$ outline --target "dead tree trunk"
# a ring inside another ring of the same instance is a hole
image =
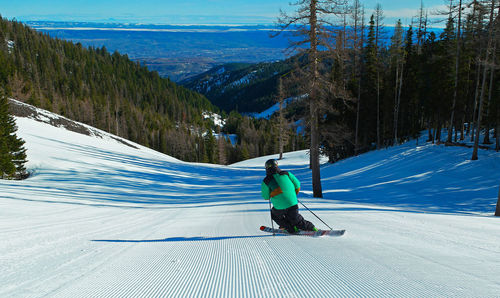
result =
[[[428,138],[427,142],[431,142],[434,143],[434,139],[433,135],[431,122],[430,117],[427,121],[428,131]]]
[[[285,135],[286,133],[285,122],[283,112],[284,99],[284,95],[282,83],[282,78],[280,78],[278,84],[278,88],[279,88],[278,92],[279,110],[279,159],[280,161],[283,157],[284,145],[285,139],[287,139]]]
[[[324,48],[331,48],[331,36],[327,27],[331,27],[331,16],[340,14],[346,1],[336,0],[302,0],[290,5],[299,6],[294,15],[290,16],[285,12],[281,11],[281,17],[277,20],[281,30],[275,36],[295,25],[298,29],[295,30],[295,36],[300,37],[295,41],[290,41],[291,45],[290,47],[301,52],[306,52],[307,64],[299,67],[298,71],[304,73],[304,80],[300,84],[308,94],[309,100],[310,150],[310,166],[312,170],[312,184],[314,197],[322,197],[322,193],[319,158],[319,145],[320,141],[319,128],[319,108],[322,98],[322,94],[326,88],[321,88],[326,80],[322,80],[319,68],[319,60]]]
[[[319,82],[319,71],[317,29],[318,31],[317,22],[317,0],[311,0],[310,5],[310,12],[309,23],[310,27],[309,38],[310,36],[312,66],[313,68],[312,73],[313,75],[311,84],[310,101],[311,132],[311,143],[310,147],[311,163],[312,175],[313,193],[313,197],[318,198],[322,198],[322,190],[320,173],[319,154],[319,143],[318,118],[316,86]]]
[[[481,77],[480,78],[481,69],[480,56],[478,56],[477,60],[477,67],[476,72],[477,70],[476,82],[475,95],[474,100],[473,119],[471,124],[472,128],[470,137],[470,141],[474,141],[475,133],[476,129],[477,111],[479,92],[480,81]]]
[[[395,137],[394,141],[394,145],[397,145],[398,141],[397,131],[398,129],[398,121],[399,111],[401,100],[401,93],[403,82],[404,64],[402,61],[401,66],[401,72],[399,80],[399,89],[397,95],[397,100],[395,113],[394,120],[395,118],[394,129],[394,133]],[[417,140],[418,142],[418,137]]]
[[[381,142],[380,125],[380,70],[381,66],[380,63],[377,63],[377,77],[376,81],[377,95],[377,143],[376,141],[377,150],[380,149]],[[377,4],[375,9],[376,21],[376,30],[375,45],[378,56],[379,54],[379,42],[381,30],[383,16],[382,7],[380,4]]]
[[[355,38],[354,36],[355,52],[354,67],[357,79],[358,79],[357,104],[356,120],[355,131],[355,135],[354,154],[357,155],[359,148],[359,127],[360,115],[361,93],[361,84],[362,86],[361,77],[362,79],[360,65],[358,62],[360,60],[361,50],[363,46],[364,42],[364,29],[365,25],[364,20],[364,10],[361,6],[359,0],[354,2],[354,14],[355,26],[354,30]],[[361,16],[361,29],[360,31],[361,35],[361,39],[360,44],[358,41],[359,19]]]
[[[452,107],[451,112],[451,119],[449,124],[447,142],[452,142],[452,132],[454,125],[455,118],[454,120],[457,99],[458,87],[459,72],[460,50],[461,27],[462,5],[462,0],[459,0],[459,13],[458,18],[457,37],[456,48],[455,79],[454,90]]]
[[[495,131],[496,135],[496,150],[497,152],[500,151],[500,120],[497,118],[497,123]],[[500,117],[500,105],[498,109],[499,110],[497,115],[498,115],[497,117]]]

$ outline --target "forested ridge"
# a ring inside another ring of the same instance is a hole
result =
[[[232,110],[236,110],[241,113],[260,112],[275,104],[277,93],[278,78],[291,70],[297,57],[296,56],[288,59],[275,62],[266,62],[254,64],[232,63],[219,66],[197,76],[185,80],[180,83],[190,89],[202,93],[213,103],[219,107],[228,111]]]
[[[212,104],[202,95],[178,85],[137,63],[131,61],[128,57],[117,52],[110,53],[104,48],[84,48],[81,44],[53,38],[46,34],[40,33],[16,21],[0,19],[0,86],[8,96],[96,127],[170,155],[185,161],[193,161],[225,164],[263,155],[276,153],[278,149],[277,139],[279,131],[276,120],[253,119],[234,113],[227,114]],[[287,131],[291,136],[285,150],[301,149],[305,146],[302,137],[294,135],[291,127]],[[212,119],[203,116],[204,112],[221,112],[229,124],[222,128],[215,125]],[[231,144],[228,138],[215,138],[216,133],[237,134],[237,144]]]
[[[111,54],[104,48],[84,48],[79,44],[52,38],[48,35],[37,32],[18,22],[1,19],[0,27],[0,85],[8,95],[34,105],[107,131],[176,157],[189,159],[185,150],[173,151],[172,143],[183,143],[182,146],[195,146],[187,128],[202,128],[207,125],[202,116],[202,111],[219,111],[204,96],[181,87],[167,79],[161,78],[157,72],[151,72],[145,67],[131,61],[128,57],[117,52]]]

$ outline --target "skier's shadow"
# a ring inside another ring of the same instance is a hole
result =
[[[183,242],[206,241],[214,241],[221,240],[236,239],[259,238],[273,237],[273,235],[250,235],[246,236],[227,236],[205,237],[200,236],[196,237],[173,237],[161,239],[156,239],[134,240],[117,239],[115,240],[110,239],[108,240],[104,239],[100,240],[91,240],[94,242],[99,242],[122,243],[144,243],[167,242]],[[278,234],[274,236],[285,236]]]

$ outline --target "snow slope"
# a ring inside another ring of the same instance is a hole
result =
[[[500,222],[493,215],[500,179],[500,158],[497,152],[481,150],[478,162],[470,162],[470,149],[429,145],[417,146],[411,142],[398,147],[374,152],[322,167],[324,199],[311,199],[310,173],[307,167],[308,155],[304,152],[288,153],[279,166],[293,172],[303,182],[300,200],[330,225],[348,230],[341,238],[313,238],[293,236],[274,236],[258,231],[260,224],[270,225],[268,203],[260,198],[260,184],[263,174],[262,165],[269,156],[226,167],[182,162],[138,145],[133,148],[104,133],[100,137],[82,135],[27,118],[17,118],[20,136],[25,139],[32,177],[24,181],[0,181],[0,297],[356,297],[440,297],[459,296],[498,297],[500,290]],[[325,228],[312,214],[300,206],[303,215],[319,227]]]
[[[247,113],[248,116],[255,118],[260,119],[264,118],[269,119],[274,113],[279,112],[280,106],[279,108],[280,103],[277,103],[265,110],[259,113]],[[286,98],[283,102],[283,108],[286,108],[287,105],[294,101],[302,99],[307,97],[307,95],[303,95],[301,96],[292,97]]]

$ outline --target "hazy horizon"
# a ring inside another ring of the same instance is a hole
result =
[[[274,24],[281,10],[293,12],[297,7],[289,5],[289,0],[255,0],[251,2],[242,0],[232,0],[230,5],[221,0],[188,0],[180,2],[174,1],[145,0],[140,2],[128,0],[98,0],[78,1],[50,0],[45,1],[35,0],[14,1],[0,0],[0,14],[7,19],[15,19],[22,22],[35,21],[56,21],[116,23],[169,24],[188,25],[238,24],[259,25],[269,25]],[[421,4],[420,0],[409,1],[385,0],[366,0],[361,2],[366,9],[367,20],[378,2],[381,4],[384,11],[385,25],[394,25],[399,18],[405,24],[410,24],[413,17],[417,15]],[[428,0],[422,2],[425,9],[429,10],[430,16],[436,11],[444,8],[444,0]]]

